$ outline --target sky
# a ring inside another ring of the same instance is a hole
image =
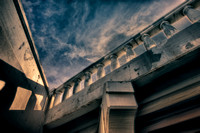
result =
[[[96,61],[131,37],[135,35],[143,29],[186,0],[21,0],[25,11],[35,44],[39,54],[40,60],[47,78],[50,89],[56,88],[91,64]]]

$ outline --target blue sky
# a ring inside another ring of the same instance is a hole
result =
[[[71,77],[78,73],[83,69],[97,60],[112,50],[147,26],[152,23],[177,6],[185,0],[21,0],[28,20],[29,24],[40,58],[43,67],[49,84],[50,88],[56,88]]]

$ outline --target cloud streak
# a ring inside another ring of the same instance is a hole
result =
[[[123,1],[119,0],[114,1],[112,0],[108,1],[100,0],[95,1],[93,0],[74,1],[58,0],[60,1],[52,0],[47,1],[37,0],[24,0],[22,1],[30,25],[35,43],[39,53],[44,70],[51,88],[57,87],[71,77],[79,72],[84,68],[118,46],[132,36],[136,34],[141,30],[158,19],[172,9],[183,2],[185,0],[170,0],[166,1],[158,0],[157,1],[153,0],[127,0]]]

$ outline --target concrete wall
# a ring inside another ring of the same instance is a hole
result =
[[[39,62],[37,52],[35,48],[33,40],[25,17],[24,12],[21,6],[21,2],[16,0],[1,0],[0,3],[0,67],[0,127],[1,131],[9,132],[11,131],[20,132],[24,132],[37,133],[42,132],[42,129],[45,116],[45,107],[47,99],[48,91],[48,86],[46,81],[45,76]]]

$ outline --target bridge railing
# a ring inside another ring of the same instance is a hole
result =
[[[192,23],[199,21],[200,17],[200,11],[196,9],[200,4],[199,0],[188,0],[180,5],[176,8],[143,30],[136,35],[132,37],[128,40],[112,51],[94,63],[89,66],[73,77],[54,90],[50,92],[51,98],[51,102],[49,108],[51,108],[56,105],[67,99],[76,93],[89,86],[96,81],[92,78],[95,74],[96,76],[96,80],[100,79],[105,76],[106,76],[105,69],[109,64],[110,68],[110,72],[111,72],[120,67],[119,59],[123,56],[125,56],[126,62],[125,60],[126,63],[138,56],[135,51],[135,48],[139,46],[139,45],[143,45],[144,49],[147,50],[151,49],[153,47],[157,46],[156,42],[151,38],[161,31],[163,31],[163,32],[167,38],[169,38],[175,34],[177,30],[176,29],[172,24],[184,17],[187,17],[191,22]]]

